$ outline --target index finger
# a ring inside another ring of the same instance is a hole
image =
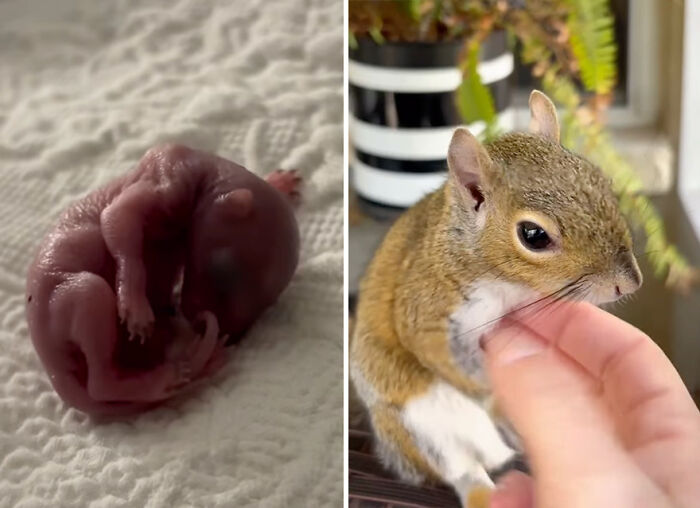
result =
[[[582,302],[562,302],[553,312],[542,312],[532,315],[515,315],[515,319],[545,340],[559,349],[578,363],[592,376],[602,380],[608,370],[616,360],[621,358],[636,348],[656,350],[650,359],[656,368],[660,368],[676,380],[675,370],[667,359],[643,332],[622,320],[588,303]]]
[[[693,401],[674,367],[662,351],[647,335],[628,323],[588,303],[568,302],[547,315],[524,316],[519,319],[521,323],[569,357],[602,384],[604,390],[611,398],[616,410],[624,414],[649,409],[641,406],[653,404],[654,410],[674,414],[681,412],[694,415],[691,421],[697,420],[697,413]],[[652,424],[649,429],[635,429],[645,435],[637,438],[648,438],[649,434],[657,431]],[[650,423],[642,419],[637,422],[642,427]]]

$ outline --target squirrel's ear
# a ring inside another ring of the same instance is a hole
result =
[[[463,195],[474,200],[474,208],[477,212],[484,199],[481,189],[485,172],[492,163],[487,151],[476,138],[466,128],[458,128],[453,134],[450,144],[447,158],[449,170]]]
[[[560,136],[560,131],[556,108],[550,99],[543,93],[538,90],[533,90],[530,95],[529,100],[529,105],[531,114],[530,131],[534,133],[539,134],[557,143],[559,142]]]

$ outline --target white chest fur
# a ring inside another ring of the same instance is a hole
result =
[[[479,380],[484,381],[483,357],[480,345],[480,338],[496,326],[500,318],[509,312],[537,298],[534,291],[524,286],[508,282],[481,279],[474,282],[470,287],[468,299],[454,311],[450,318],[450,349],[456,362],[465,372]]]

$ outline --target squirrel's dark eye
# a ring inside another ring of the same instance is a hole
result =
[[[522,244],[529,249],[536,251],[543,250],[550,246],[552,242],[550,238],[544,229],[535,223],[527,221],[523,221],[518,224],[518,232],[519,238]]]

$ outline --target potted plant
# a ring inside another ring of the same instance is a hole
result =
[[[464,89],[469,84],[459,66],[459,61],[469,61],[463,56],[467,41],[474,33],[474,23],[478,18],[472,12],[455,7],[456,3],[444,3],[358,0],[350,2],[351,43],[348,72],[351,113],[351,137],[353,145],[353,172],[354,188],[365,207],[378,214],[384,211],[401,210],[415,203],[424,195],[440,186],[444,180],[446,164],[445,155],[454,128],[467,122],[474,133],[484,131],[488,126],[479,115],[471,114],[467,106],[471,103]],[[514,59],[504,30],[494,30],[485,37],[478,52],[472,55],[478,64],[478,77],[494,99],[494,117],[505,130],[513,127],[510,86],[514,65]]]
[[[466,124],[487,140],[510,126],[507,111],[510,100],[507,83],[511,72],[493,73],[486,64],[515,50],[541,88],[559,105],[563,145],[585,155],[610,176],[621,207],[633,227],[642,231],[646,240],[645,253],[657,276],[664,278],[669,286],[686,291],[697,278],[697,272],[667,239],[660,216],[641,190],[641,182],[629,163],[616,151],[605,128],[605,115],[617,77],[617,50],[608,0],[350,0],[349,5],[351,140],[355,153],[351,153],[353,185],[358,198],[376,214],[378,210],[391,210],[393,216],[442,183],[446,166],[444,159],[451,132],[457,124]],[[492,85],[503,79],[503,91]],[[455,58],[455,66],[449,66],[449,58]]]

